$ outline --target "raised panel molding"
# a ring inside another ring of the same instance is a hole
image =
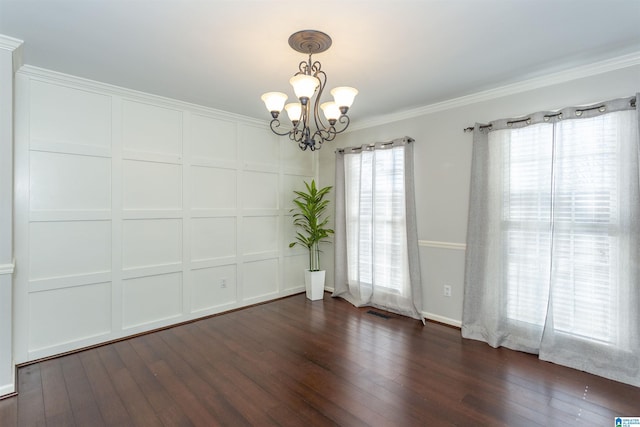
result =
[[[196,313],[214,309],[218,307],[228,306],[237,303],[237,276],[236,265],[221,266],[199,269],[192,271],[191,312]]]
[[[240,125],[240,143],[244,161],[245,169],[274,171],[278,171],[280,167],[280,146],[278,137],[270,132],[266,136],[263,127],[248,125]]]
[[[72,342],[98,336],[102,336],[110,332],[111,314],[111,283],[99,283],[89,285],[35,292],[30,293],[29,301],[31,306],[30,317],[30,351],[34,352]]]
[[[237,221],[235,217],[213,217],[209,218],[192,218],[191,223],[191,261],[200,261],[232,257],[236,257],[237,239],[236,231],[237,227]]]
[[[178,165],[129,160],[123,160],[123,210],[182,210],[182,166]]]
[[[238,157],[237,148],[237,126],[235,122],[227,120],[221,120],[213,117],[196,114],[191,115],[191,156],[192,162],[197,159],[198,162],[213,162],[217,163],[222,162],[235,165]]]
[[[109,158],[111,155],[111,147],[92,146],[88,145],[66,142],[53,142],[49,140],[40,140],[36,138],[32,138],[30,146],[32,151],[37,151],[57,153],[72,154],[88,156]]]
[[[243,175],[242,190],[242,207],[246,209],[277,209],[279,204],[278,195],[278,174],[274,173],[254,172],[245,171]]]
[[[245,256],[252,254],[257,254],[267,252],[275,252],[278,248],[278,236],[280,233],[277,216],[257,216],[255,217],[245,217],[243,225],[242,247]]]
[[[308,268],[309,260],[307,254],[300,254],[302,255],[288,256],[284,258],[284,276],[283,285],[285,290],[299,289],[305,287],[304,270]]]
[[[278,281],[278,258],[273,258],[247,262],[242,265],[244,281],[242,287],[242,298],[246,301],[256,301],[269,296],[276,296],[279,290]]]
[[[79,221],[61,222],[37,222],[31,223],[29,239],[29,279],[41,279],[86,274],[109,271],[111,266],[111,242],[110,221]]]
[[[293,189],[303,189],[302,181],[317,176],[317,155],[302,151],[272,134],[265,122],[28,66],[18,71],[16,83],[15,195],[16,203],[15,254],[22,268],[6,264],[0,266],[0,275],[15,275],[15,361],[21,363],[228,310],[303,291],[302,272],[306,258],[287,249],[290,216],[281,206],[289,205]],[[62,120],[52,120],[46,113],[55,107]],[[71,125],[86,118],[77,129]]]
[[[234,209],[237,205],[237,195],[236,186],[238,171],[231,169],[225,169],[197,166],[191,166],[191,173],[192,181],[190,191],[192,209]]]
[[[30,207],[32,211],[47,210],[51,211],[100,210],[111,209],[111,165],[108,158],[69,154],[41,152],[31,152]]]
[[[180,273],[170,273],[161,275],[127,279],[123,281],[122,303],[123,323],[123,328],[126,329],[178,317],[182,314],[182,278]],[[153,304],[149,301],[153,296]]]
[[[28,288],[30,293],[66,288],[90,285],[98,283],[112,282],[112,276],[111,272],[95,272],[91,273],[83,274],[30,280],[28,284]]]
[[[106,149],[110,148],[111,134],[111,96],[65,85],[39,81],[33,81],[31,85],[30,104],[30,137],[39,142],[61,143]]]
[[[182,111],[131,100],[123,100],[122,107],[122,137],[123,148],[128,151],[157,154],[170,156],[182,157]]]
[[[182,219],[153,219],[151,220],[127,220],[123,221],[122,257],[124,270],[182,262]]]

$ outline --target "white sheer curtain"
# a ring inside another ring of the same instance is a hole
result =
[[[539,354],[540,358],[631,384],[640,386],[640,223],[639,126],[634,97],[581,108],[570,108],[557,112],[536,113],[523,120],[500,120],[491,123],[491,127],[475,126],[474,139],[462,333],[464,337],[482,340],[495,347],[502,346]]]
[[[373,306],[422,320],[420,276],[417,248],[417,234],[415,222],[415,203],[413,187],[413,160],[411,138],[405,138],[388,143],[382,143],[337,151],[336,163],[336,275],[334,296],[340,296],[357,306]]]

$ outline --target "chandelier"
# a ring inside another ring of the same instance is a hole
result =
[[[347,113],[358,91],[351,87],[336,87],[330,91],[335,101],[320,104],[327,80],[326,73],[322,71],[320,62],[312,60],[312,55],[326,51],[331,46],[332,40],[327,34],[313,30],[305,30],[294,33],[289,37],[288,42],[291,48],[301,53],[308,54],[308,61],[300,61],[298,70],[290,81],[299,102],[285,104],[288,97],[284,92],[267,92],[261,97],[272,117],[270,128],[276,134],[282,136],[288,135],[291,140],[297,143],[300,149],[314,151],[321,148],[322,143],[335,139],[336,135],[346,130],[350,122]],[[279,116],[284,106],[292,126],[290,130],[282,132],[278,130],[280,123]],[[326,122],[320,116],[319,109],[322,109]]]

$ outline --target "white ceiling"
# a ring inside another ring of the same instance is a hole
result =
[[[275,90],[294,95],[287,81],[305,57],[288,47],[288,35],[305,28],[328,32],[334,43],[327,52],[316,55],[328,75],[328,88],[347,84],[360,90],[350,114],[354,120],[395,113],[625,54],[640,52],[640,0],[414,0],[343,1],[322,0],[274,1],[263,0],[0,0],[0,34],[24,40],[24,63],[129,88],[267,120],[269,115],[259,97],[263,92]]]

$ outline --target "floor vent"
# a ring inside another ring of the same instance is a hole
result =
[[[366,313],[373,315],[386,319],[390,319],[391,317],[383,313],[377,311],[371,310],[370,310]]]

